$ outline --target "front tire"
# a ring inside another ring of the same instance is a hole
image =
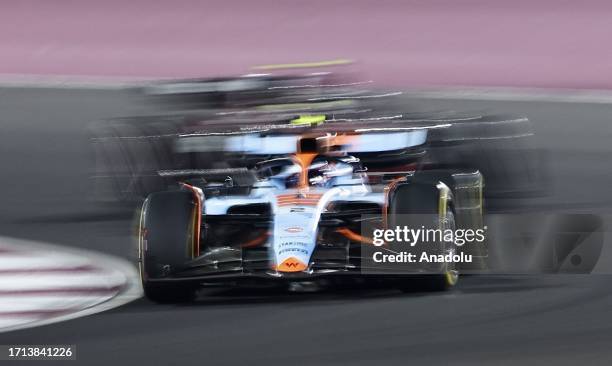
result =
[[[141,212],[139,239],[139,252],[141,276],[143,288],[146,297],[153,301],[161,303],[180,302],[192,300],[195,294],[196,286],[178,281],[164,281],[183,268],[186,263],[192,258],[195,231],[196,215],[202,214],[196,210],[195,198],[192,193],[181,191],[153,193],[146,199]]]

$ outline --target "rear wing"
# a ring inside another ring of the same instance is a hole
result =
[[[233,153],[240,153],[252,155],[268,155],[291,154],[296,153],[298,148],[298,142],[303,138],[303,134],[287,134],[267,135],[260,133],[244,133],[235,135],[211,134],[189,134],[179,136],[176,142],[176,151],[181,153],[222,151]],[[348,153],[363,153],[393,151],[419,146],[426,143],[429,129],[423,128],[412,129],[408,128],[385,129],[381,128],[372,128],[367,131],[342,134],[323,134],[317,139],[327,139],[341,150]]]

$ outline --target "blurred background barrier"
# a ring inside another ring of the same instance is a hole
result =
[[[612,50],[606,46],[612,26],[609,20],[612,13],[612,3],[603,0],[567,1],[542,0],[492,1],[481,0],[459,1],[447,0],[415,1],[315,0],[304,2],[248,1],[244,0],[218,1],[181,0],[172,2],[118,1],[90,2],[26,0],[4,3],[0,12],[0,73],[5,77],[19,75],[70,75],[118,78],[147,78],[233,75],[248,72],[250,66],[274,63],[293,63],[342,58],[359,60],[359,68],[379,84],[403,87],[453,85],[609,89],[612,85],[610,69]]]

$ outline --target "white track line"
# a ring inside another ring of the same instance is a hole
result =
[[[36,326],[35,323],[39,317],[37,316],[24,317],[18,318],[0,318],[0,328],[2,331],[6,331],[20,329],[27,328],[26,324],[33,324],[32,327]]]
[[[13,252],[7,252],[5,253],[0,253],[0,271],[6,271],[22,269],[28,266],[33,269],[40,269],[44,268],[48,269],[69,267],[76,268],[88,265],[90,262],[86,258],[72,257],[65,258],[58,264],[56,257],[52,255],[36,255],[35,253]]]
[[[54,296],[44,295],[24,297],[0,297],[0,301],[2,304],[0,313],[36,312],[44,306],[48,311],[61,311],[67,309],[82,307],[90,307],[95,305],[100,302],[100,295],[93,295],[73,296],[75,295]],[[108,300],[115,294],[110,294],[107,296],[101,298]]]
[[[62,289],[85,288],[92,288],[111,289],[122,285],[125,280],[125,274],[119,271],[109,270],[100,270],[90,273],[69,272],[65,273],[28,273],[0,274],[0,295],[5,292],[14,291],[24,291],[42,289]]]
[[[80,250],[54,245],[10,238],[0,237],[0,332],[28,328],[63,321],[104,311],[124,304],[143,296],[136,269],[132,264],[122,259],[87,250]]]

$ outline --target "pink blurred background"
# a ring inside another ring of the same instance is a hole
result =
[[[370,78],[387,85],[416,86],[437,86],[442,85],[583,88],[606,89],[612,87],[612,2],[601,0],[564,1],[560,0],[480,0],[366,1],[362,0],[260,1],[239,0],[227,1],[136,1],[0,0],[0,74],[6,77],[16,74],[65,75],[134,78],[213,76],[247,73],[250,66],[258,64],[303,62],[345,58],[357,60],[357,67]]]

